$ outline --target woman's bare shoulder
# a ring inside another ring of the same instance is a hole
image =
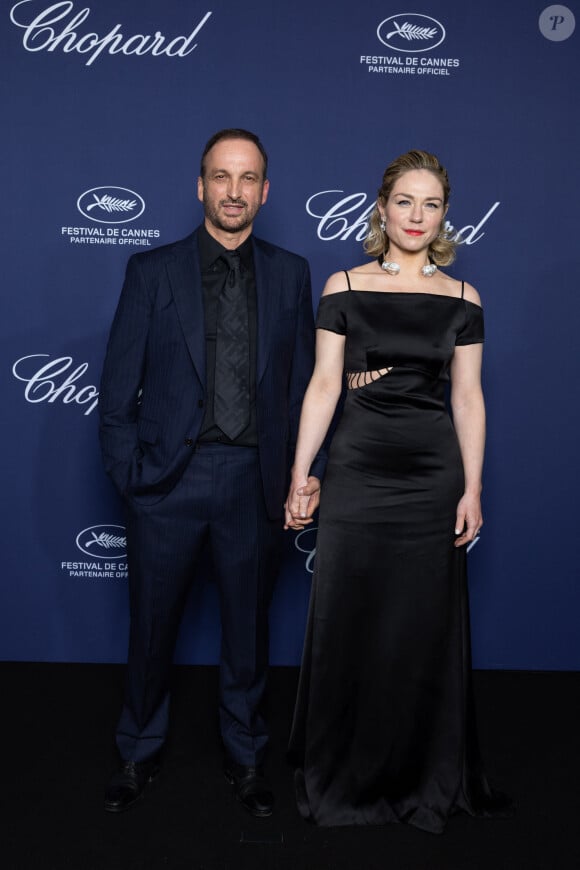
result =
[[[378,269],[377,264],[373,259],[373,261],[358,265],[348,270],[349,273],[366,275],[373,274],[383,274],[379,268]]]
[[[322,296],[329,295],[350,290],[349,280],[350,276],[366,275],[376,273],[376,265],[373,263],[366,263],[345,270],[334,273],[329,277],[323,291]]]
[[[478,292],[472,285],[467,282],[464,282],[464,298],[469,301],[481,307],[481,300],[480,296]]]
[[[440,277],[444,279],[446,295],[461,297],[462,295],[462,284],[463,286],[463,298],[471,302],[481,306],[481,302],[479,294],[475,288],[468,282],[455,279],[441,272],[439,272]]]
[[[349,289],[347,278],[344,271],[340,271],[330,275],[325,284],[322,294],[322,296],[326,296],[346,291]]]

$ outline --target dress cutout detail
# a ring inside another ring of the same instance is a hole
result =
[[[347,389],[357,389],[370,384],[382,377],[389,374],[392,370],[392,367],[386,367],[379,370],[358,372],[346,372]]]
[[[465,548],[454,548],[456,507],[464,488],[462,461],[456,434],[446,408],[445,393],[455,345],[483,342],[482,308],[462,298],[425,293],[366,291],[352,288],[321,298],[316,327],[345,335],[345,370],[350,381],[341,418],[334,435],[322,491],[314,575],[300,679],[289,750],[300,813],[318,824],[332,826],[406,822],[434,833],[442,831],[449,816],[461,809],[475,815],[505,814],[503,799],[491,793],[481,768],[471,697],[471,667]]]

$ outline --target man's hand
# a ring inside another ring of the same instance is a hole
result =
[[[285,518],[284,529],[302,530],[307,524],[312,523],[312,515],[318,507],[320,498],[320,480],[310,475],[306,481],[292,482],[285,506]]]

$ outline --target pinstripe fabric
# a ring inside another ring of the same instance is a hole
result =
[[[223,633],[220,669],[220,726],[225,747],[234,762],[252,767],[261,761],[268,737],[259,709],[266,678],[268,647],[267,611],[276,570],[278,537],[281,533],[282,507],[302,399],[313,365],[314,330],[308,265],[304,259],[256,239],[252,239],[257,297],[257,327],[256,398],[258,449],[205,445],[195,448],[204,413],[205,391],[205,352],[203,299],[196,232],[183,241],[131,257],[108,344],[100,390],[100,434],[105,466],[126,503],[131,620],[126,696],[116,738],[123,759],[143,761],[162,747],[168,726],[169,676],[175,641],[185,601],[203,545],[210,546],[219,591]],[[312,469],[320,475],[322,462]]]
[[[168,497],[152,505],[131,505],[127,510],[130,574],[131,626],[127,694],[118,729],[117,741],[122,758],[142,762],[162,747],[167,729],[170,665],[186,597],[195,578],[195,564],[203,546],[209,547],[219,593],[222,630],[220,673],[220,725],[224,746],[232,759],[249,767],[259,763],[267,742],[267,731],[259,710],[265,685],[268,656],[268,608],[278,561],[282,526],[267,517],[262,494],[257,449],[205,444],[194,452],[183,476]]]

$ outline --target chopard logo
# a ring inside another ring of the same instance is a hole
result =
[[[294,542],[294,545],[298,551],[306,555],[305,568],[309,573],[313,573],[313,565],[316,552],[316,535],[318,528],[312,526],[296,534]]]
[[[114,525],[96,525],[83,530],[77,535],[76,544],[79,550],[89,556],[99,559],[105,559],[111,561],[122,559],[126,557],[126,535],[124,526]]]
[[[480,541],[481,537],[479,533],[467,546],[466,548],[466,552],[469,553],[476,545],[479,541]]]
[[[412,53],[422,52],[434,49],[444,41],[446,33],[444,28],[438,20],[425,15],[410,13],[403,13],[388,18],[381,22],[377,29],[377,36],[382,43],[393,50]]]
[[[23,30],[22,43],[25,50],[31,52],[47,51],[54,52],[59,49],[65,53],[76,52],[87,57],[85,65],[90,66],[104,52],[110,55],[145,55],[175,57],[186,57],[198,47],[195,39],[212,14],[208,10],[188,36],[182,35],[169,39],[159,31],[151,35],[139,33],[128,37],[122,31],[122,25],[118,23],[107,33],[102,36],[95,32],[81,33],[79,29],[91,13],[90,7],[86,7],[73,14],[74,4],[71,0],[63,0],[46,7],[36,14],[32,9],[38,5],[37,0],[21,0],[10,9],[10,21]]]
[[[73,358],[69,356],[61,357],[39,365],[38,360],[50,359],[48,354],[33,354],[19,358],[12,366],[12,373],[15,378],[26,383],[24,395],[27,402],[35,404],[44,402],[53,403],[60,399],[64,404],[74,403],[87,406],[84,415],[88,416],[98,405],[98,389],[93,385],[78,386],[77,381],[88,371],[88,363],[84,362],[69,372],[73,362]],[[60,377],[67,373],[66,377]]]
[[[129,189],[111,186],[104,186],[90,189],[82,194],[77,201],[77,208],[82,215],[95,222],[105,224],[118,224],[127,223],[140,217],[145,212],[145,202],[140,195]]]
[[[305,206],[307,213],[317,220],[317,236],[321,241],[346,240],[353,236],[359,242],[364,240],[368,232],[368,220],[375,205],[375,199],[367,206],[368,195],[363,192],[344,195],[344,190],[332,189],[318,192],[309,197]],[[485,234],[482,229],[500,204],[497,200],[477,223],[466,225],[458,230],[447,220],[446,229],[451,233],[451,237],[460,244],[472,245],[479,241]]]
[[[314,561],[316,554],[316,539],[317,527],[310,527],[296,534],[294,542],[295,548],[300,552],[306,555],[305,564],[305,570],[310,573],[313,573],[314,567]],[[480,540],[480,535],[477,535],[475,539],[467,545],[466,552],[469,553]]]

